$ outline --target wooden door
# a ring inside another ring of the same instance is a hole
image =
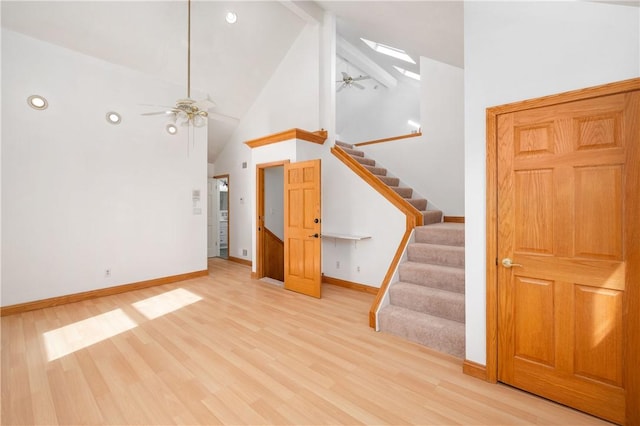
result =
[[[628,336],[637,335],[638,324],[628,322],[629,286],[636,286],[631,293],[638,295],[638,266],[630,267],[630,260],[638,261],[638,241],[632,241],[640,234],[637,208],[639,204],[638,178],[640,159],[640,91],[633,91],[533,108],[502,114],[497,117],[497,172],[498,352],[498,380],[620,424],[625,419],[625,397],[625,374],[634,374],[625,363],[625,351],[637,350],[637,342],[629,341]]]
[[[285,265],[284,274],[284,288],[319,298],[321,298],[321,241],[320,237],[321,227],[321,177],[320,160],[313,160],[303,162],[284,164],[284,261]]]

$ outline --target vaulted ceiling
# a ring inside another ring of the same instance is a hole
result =
[[[184,0],[160,1],[2,1],[2,27],[116,64],[156,76],[162,79],[186,86],[187,60],[187,4]],[[306,23],[281,1],[196,1],[192,2],[192,91],[207,94],[217,103],[214,113],[240,118],[246,113]],[[417,60],[422,55],[457,66],[463,66],[463,5],[457,1],[319,1],[317,5],[336,14],[340,35],[392,73],[391,61],[367,48],[358,38],[363,37],[404,49]],[[214,120],[209,124],[209,161],[215,157],[236,126],[235,122]],[[224,19],[227,10],[238,14],[238,22],[231,26]],[[165,99],[165,105],[172,106],[176,99]],[[407,68],[417,71],[417,66]]]

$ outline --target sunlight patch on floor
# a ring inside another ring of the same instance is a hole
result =
[[[89,346],[112,337],[125,331],[135,328],[138,324],[129,317],[120,309],[116,309],[111,311],[46,332],[43,335],[48,361],[52,361]]]
[[[174,290],[133,303],[133,307],[146,317],[151,320],[189,305],[202,300],[202,297],[182,288],[179,288]]]

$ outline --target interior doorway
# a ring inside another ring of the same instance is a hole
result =
[[[230,193],[229,174],[219,175],[213,177],[213,187],[211,203],[213,214],[211,220],[215,223],[212,227],[216,232],[214,236],[214,244],[218,246],[214,256],[228,259],[230,250],[230,244],[229,231],[231,218],[229,204],[229,195]]]
[[[258,165],[256,170],[257,176],[256,200],[257,212],[257,252],[256,273],[258,278],[270,278],[284,283],[284,165],[290,161],[284,161]]]

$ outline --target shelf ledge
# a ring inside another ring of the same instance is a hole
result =
[[[372,236],[368,236],[352,235],[348,234],[328,233],[323,233],[320,235],[324,238],[342,239],[347,240],[352,240],[357,241],[361,240],[370,239],[371,237]]]

